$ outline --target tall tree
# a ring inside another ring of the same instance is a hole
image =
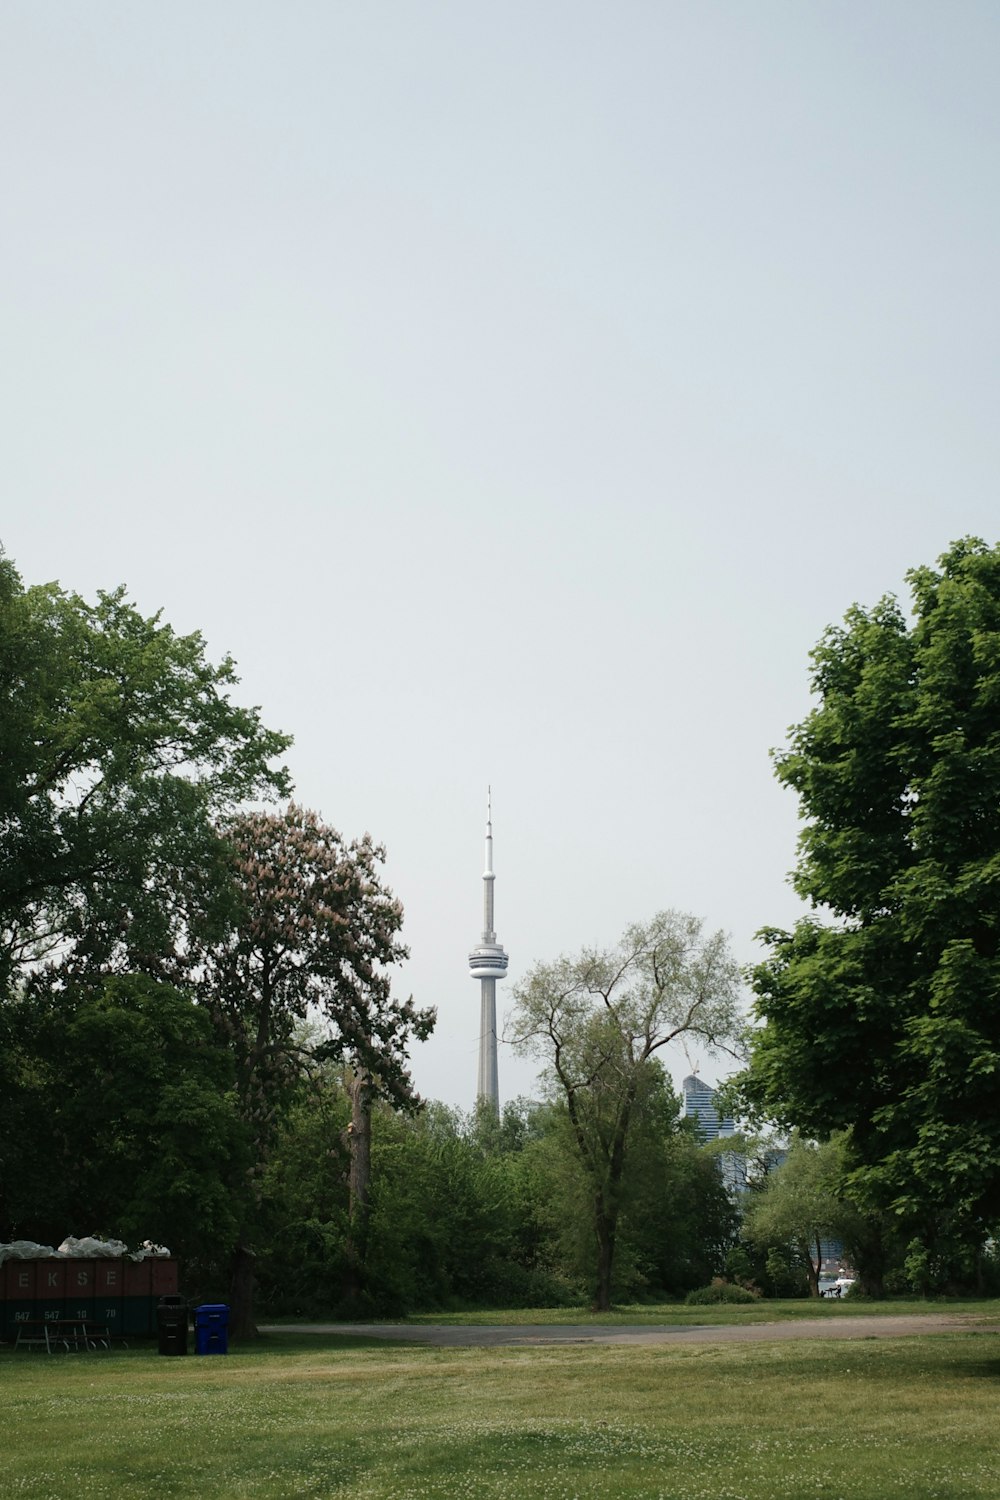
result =
[[[613,1300],[652,1294],[678,1296],[705,1284],[720,1271],[738,1228],[738,1217],[724,1185],[717,1155],[701,1145],[690,1122],[680,1116],[680,1100],[657,1058],[650,1059],[644,1067],[631,1120],[621,1179],[616,1196],[617,1216],[612,1271]],[[594,1172],[582,1162],[565,1101],[550,1105],[544,1146],[546,1215],[559,1263],[566,1275],[583,1290],[596,1287],[600,1244],[594,1230]]]
[[[212,822],[247,799],[288,794],[288,772],[271,764],[288,747],[288,737],[263,729],[256,709],[238,708],[227,695],[237,680],[231,658],[212,666],[200,635],[177,636],[158,616],[142,617],[119,588],[90,604],[52,584],[25,589],[12,563],[0,557],[0,991],[18,968],[57,950],[80,966],[99,971],[128,950],[145,958],[162,953],[196,910],[207,912],[224,889],[222,846]]]
[[[850,1126],[852,1197],[889,1213],[934,1251],[947,1242],[976,1244],[1000,1216],[1000,727],[1000,549],[971,538],[952,545],[937,567],[911,570],[912,617],[890,596],[869,610],[852,607],[843,626],[829,628],[812,654],[812,687],[819,701],[775,759],[778,778],[797,792],[804,821],[794,883],[815,910],[791,931],[768,930],[769,956],[753,977],[760,1021],[743,1095],[756,1110],[817,1138]]]
[[[379,878],[385,851],[367,835],[349,843],[314,814],[291,804],[283,813],[241,813],[228,821],[224,828],[240,899],[229,929],[212,943],[193,943],[187,958],[203,1003],[215,1020],[219,1037],[235,1052],[239,1098],[252,1141],[255,1181],[262,1176],[284,1100],[309,1059],[349,1062],[365,1079],[365,1099],[380,1096],[405,1110],[418,1104],[406,1063],[410,1039],[427,1037],[434,1025],[434,1012],[392,995],[390,968],[408,954],[399,937],[403,909]],[[252,1221],[246,1222],[234,1266],[234,1326],[237,1333],[252,1333]],[[310,1016],[320,1022],[324,1036],[318,1045],[302,1046],[301,1027]]]
[[[607,1310],[611,1304],[615,1249],[627,1157],[636,1114],[655,1094],[650,1062],[659,1051],[680,1037],[697,1037],[709,1052],[732,1046],[738,1033],[739,972],[723,933],[704,935],[699,919],[668,910],[647,923],[630,926],[614,949],[588,951],[533,968],[516,989],[511,1023],[515,1047],[542,1058],[554,1096],[564,1102],[575,1147],[590,1188],[592,1228],[597,1248],[595,1309]]]

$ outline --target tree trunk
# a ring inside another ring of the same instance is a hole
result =
[[[352,1116],[349,1132],[350,1167],[349,1190],[349,1213],[350,1225],[347,1246],[347,1294],[350,1300],[356,1300],[362,1291],[368,1242],[370,1210],[372,1090],[370,1076],[363,1070],[353,1075],[350,1085]]]
[[[595,1206],[595,1228],[598,1252],[597,1265],[597,1285],[592,1311],[599,1312],[610,1311],[612,1303],[612,1278],[616,1231],[616,1215],[608,1213],[602,1201],[599,1198]]]
[[[881,1225],[873,1220],[870,1224],[870,1231],[864,1238],[847,1247],[856,1274],[860,1290],[864,1295],[880,1301],[885,1295],[884,1284],[887,1256]]]
[[[254,1319],[255,1254],[249,1247],[240,1243],[234,1252],[231,1275],[229,1335],[234,1340],[257,1338],[257,1330]]]
[[[821,1245],[818,1237],[815,1243],[816,1258],[814,1263],[812,1252],[813,1246],[806,1240],[803,1247],[810,1297],[820,1298],[819,1281],[819,1276],[821,1264]]]
[[[372,1092],[368,1073],[360,1072],[353,1076],[350,1087],[352,1114],[350,1135],[350,1215],[352,1226],[366,1229],[370,1206]]]

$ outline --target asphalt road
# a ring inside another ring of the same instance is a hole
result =
[[[373,1323],[304,1323],[260,1326],[260,1333],[335,1334],[448,1347],[490,1347],[526,1345],[605,1344],[645,1345],[730,1343],[804,1339],[882,1339],[941,1333],[976,1332],[1000,1334],[1000,1324],[985,1324],[976,1318],[942,1314],[912,1316],[870,1315],[731,1325],[575,1325],[465,1326]]]

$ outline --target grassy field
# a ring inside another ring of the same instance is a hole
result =
[[[164,1358],[147,1349],[53,1356],[0,1351],[0,1495],[72,1500],[78,1497],[342,1497],[360,1500],[495,1500],[579,1500],[610,1496],[679,1500],[826,1500],[994,1496],[1000,1493],[1000,1335],[974,1331],[907,1339],[640,1348],[579,1345],[504,1349],[438,1349],[281,1333],[223,1358]]]
[[[617,1305],[610,1313],[595,1314],[584,1308],[528,1309],[491,1311],[479,1309],[455,1312],[418,1314],[406,1319],[407,1323],[455,1326],[513,1326],[527,1324],[554,1326],[576,1324],[599,1325],[669,1325],[679,1327],[775,1322],[816,1318],[910,1315],[940,1312],[1000,1321],[1000,1302],[968,1299],[902,1300],[887,1302],[826,1298],[818,1299],[775,1300],[763,1299],[754,1303],[688,1307],[682,1303]]]

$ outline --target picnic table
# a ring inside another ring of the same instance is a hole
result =
[[[111,1348],[111,1334],[107,1325],[90,1319],[72,1319],[33,1319],[23,1320],[18,1323],[15,1349],[43,1349],[48,1353],[64,1350]]]

